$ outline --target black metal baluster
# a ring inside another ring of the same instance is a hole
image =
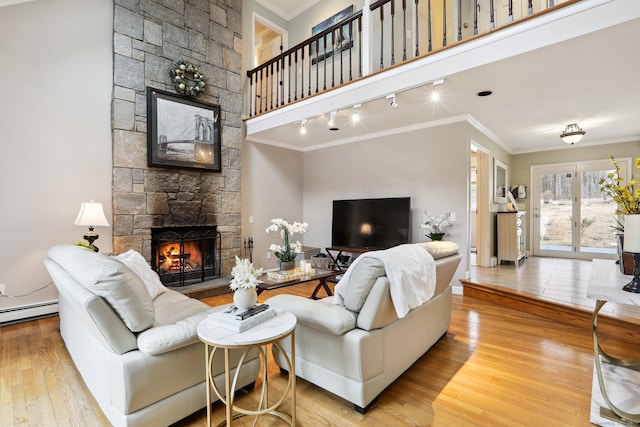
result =
[[[280,62],[278,58],[275,62],[275,66],[276,72],[274,78],[275,76],[275,108],[277,108],[280,104],[280,89],[281,77]]]
[[[349,45],[350,43],[349,50],[349,81],[353,81],[352,70],[352,61],[353,43],[352,45],[353,37],[353,21],[349,21]]]
[[[292,54],[291,53],[287,56],[288,60],[288,99],[287,103],[291,103],[291,86],[292,88],[291,79],[291,70],[292,66],[291,61],[291,56]]]
[[[447,31],[446,6],[447,0],[443,0],[443,47],[447,46]]]
[[[311,72],[312,64],[312,56],[311,45],[310,43],[308,52],[309,54],[309,82],[308,95],[311,96],[311,82],[312,70]],[[316,58],[317,56],[317,52],[319,48],[319,45],[316,39]],[[316,65],[317,63],[317,58],[316,60]],[[316,69],[317,71],[317,66]],[[316,77],[317,79],[317,74]]]
[[[280,99],[281,101],[281,106],[285,105],[284,87],[285,75],[285,56],[282,56],[281,59],[281,81],[280,79],[281,85],[280,89],[281,95]]]
[[[260,114],[262,114],[263,110],[263,101],[264,101],[262,96],[263,92],[263,82],[264,84],[263,77],[263,72],[264,68],[261,68],[260,71],[260,93],[258,96],[260,99]]]
[[[268,69],[267,77],[268,83],[268,95],[267,95],[269,99],[269,110],[272,110],[273,108],[273,63],[271,63],[269,68]]]
[[[380,14],[381,32],[380,53],[380,62],[379,69],[382,70],[384,66],[383,65],[383,56],[384,36],[384,17],[383,6],[379,6]]]
[[[528,3],[528,14],[533,14],[533,4],[532,0],[529,0]]]
[[[343,50],[344,52],[343,44],[345,39],[342,34],[343,28],[342,30],[342,27],[338,29],[338,30],[341,37],[340,48],[340,76],[339,83],[342,84],[344,83],[343,74]],[[348,46],[350,51],[350,48],[347,42],[347,48]]]
[[[317,40],[316,59],[316,65],[315,63],[316,71],[316,89],[315,93],[318,93],[319,89],[319,55],[320,45],[319,43],[320,39]]]
[[[462,0],[458,0],[458,36],[457,40],[460,41],[462,40]]]
[[[253,75],[250,70],[249,72],[248,70],[247,75],[249,79],[250,88],[249,93],[249,116],[252,117],[253,115],[253,101],[255,98],[253,88],[254,90],[253,83]]]
[[[323,90],[327,90],[326,80],[327,82],[327,60],[328,62],[327,55],[327,35],[326,33],[323,37],[323,59],[324,63],[323,68]],[[320,64],[318,63],[315,65],[317,66]]]
[[[419,55],[419,14],[418,10],[419,4],[419,0],[415,0],[415,27],[416,31],[415,38],[415,56],[418,57]]]
[[[391,10],[391,65],[395,65],[395,42],[394,38],[395,30],[395,0],[391,0],[390,4]]]
[[[336,30],[333,30],[331,34],[332,34],[332,60],[331,81],[331,87],[335,87],[335,63],[336,53],[335,51],[337,47],[338,49],[338,40],[336,36]]]
[[[477,35],[478,33],[478,8],[479,6],[477,0],[474,0],[474,22],[473,35]]]
[[[301,82],[301,99],[305,98],[304,97],[304,45],[301,50],[301,64],[300,68]],[[309,60],[309,62],[309,71],[311,64]],[[296,74],[297,72],[297,66],[296,68]],[[309,47],[310,49],[310,44]],[[297,77],[296,80],[297,82]]]
[[[509,0],[508,5],[509,15],[508,20],[509,22],[513,22],[513,0]],[[554,0],[550,0],[550,3],[554,2],[552,1]]]
[[[298,93],[297,95],[298,87],[298,77],[297,79],[298,71],[298,50],[296,49],[295,53],[294,51],[295,70],[294,83],[295,87],[294,94],[294,100],[295,102],[298,98]],[[303,78],[304,74],[305,73],[301,73],[301,77]],[[302,50],[302,54],[304,54],[304,47]],[[303,94],[304,96],[304,92],[303,90]],[[303,87],[303,82],[302,85]]]
[[[406,52],[406,41],[407,37],[406,22],[406,0],[402,0],[403,16],[403,35],[402,39],[403,43],[403,62],[406,61],[407,57]]]
[[[358,25],[359,41],[358,46],[359,44],[359,60],[358,77],[362,77],[362,20],[360,16],[358,19]]]
[[[495,27],[495,15],[494,0],[490,0],[490,29],[494,29]]]
[[[428,41],[428,52],[430,52],[433,50],[432,41],[432,29],[431,8],[431,0],[428,0],[427,5],[428,11],[427,15],[428,23],[427,21]]]

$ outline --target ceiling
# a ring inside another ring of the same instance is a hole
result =
[[[481,129],[497,143],[513,154],[569,147],[558,136],[569,123],[578,123],[587,133],[579,145],[591,145],[640,140],[640,55],[637,50],[640,39],[640,18],[624,23],[447,76],[444,84],[437,86],[442,98],[437,102],[430,100],[431,84],[396,93],[398,106],[395,110],[384,97],[368,101],[361,107],[361,119],[356,125],[350,121],[351,107],[338,111],[337,122],[338,131],[330,131],[327,126],[328,114],[310,119],[307,125],[307,135],[298,133],[300,122],[284,124],[264,130],[249,136],[252,140],[305,149],[346,142],[386,133],[393,129],[408,129],[461,121],[466,121]],[[486,90],[493,92],[489,97],[478,97],[477,93]],[[275,0],[260,0],[268,3]]]
[[[321,0],[257,0],[255,1],[279,16],[288,21],[294,18],[320,1]]]

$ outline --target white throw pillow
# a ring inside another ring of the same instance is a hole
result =
[[[432,255],[434,259],[438,259],[458,253],[459,247],[457,243],[449,241],[429,241],[431,242],[417,243],[417,244],[425,249]]]
[[[157,273],[153,271],[143,256],[138,252],[132,249],[115,257],[122,262],[137,275],[138,275],[144,284],[152,300],[162,293],[166,291],[167,289],[162,283]]]
[[[152,326],[155,318],[155,312],[153,303],[141,279],[130,269],[119,260],[107,255],[98,253],[88,249],[72,245],[56,245],[49,250],[49,257],[63,268],[82,286],[91,292],[104,298],[132,332],[140,332]]]

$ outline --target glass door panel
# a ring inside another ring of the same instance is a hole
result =
[[[617,254],[616,225],[615,215],[616,209],[616,204],[609,200],[600,189],[599,181],[615,170],[591,170],[581,172],[580,222],[579,226],[580,252],[587,252],[595,254]]]
[[[561,172],[540,174],[539,185],[540,208],[538,225],[540,238],[539,247],[541,251],[553,251],[572,252],[572,221],[573,199],[573,171],[568,172]]]

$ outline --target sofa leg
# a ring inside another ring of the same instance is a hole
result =
[[[376,397],[367,405],[364,408],[354,404],[354,409],[359,413],[363,415],[377,402],[377,397]]]
[[[245,391],[248,392],[252,391],[255,387],[256,382],[254,381],[241,388]]]

